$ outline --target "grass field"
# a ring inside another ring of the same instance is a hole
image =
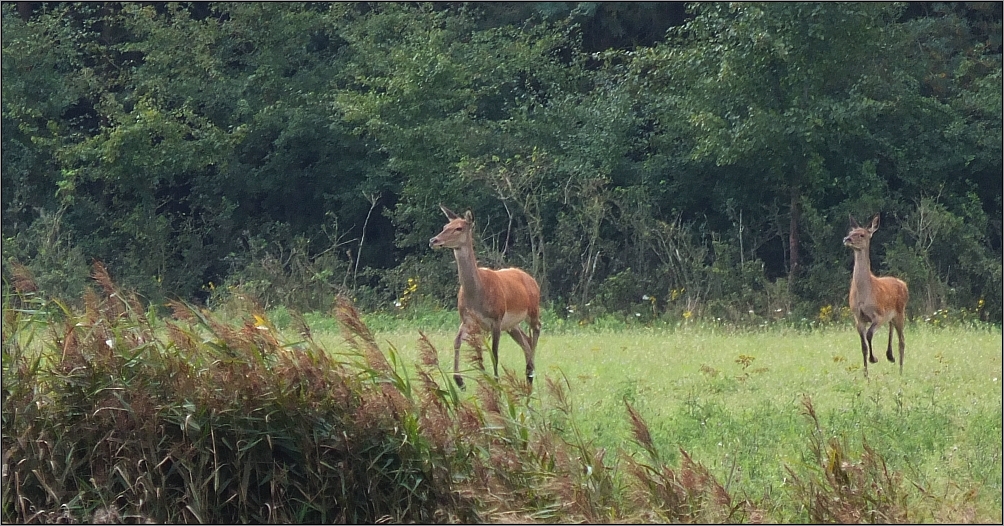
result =
[[[864,378],[858,337],[851,326],[835,325],[811,331],[777,328],[748,331],[696,326],[671,329],[635,328],[619,330],[563,329],[551,334],[545,325],[537,352],[538,387],[545,376],[567,380],[579,430],[597,447],[630,453],[641,449],[631,441],[631,428],[624,401],[630,402],[648,422],[657,449],[671,464],[678,461],[680,447],[708,468],[731,491],[766,502],[778,500],[789,482],[786,467],[804,467],[811,457],[811,439],[815,425],[805,414],[804,399],[810,399],[818,416],[819,430],[825,440],[835,436],[855,456],[868,444],[886,460],[889,470],[899,472],[906,481],[947,503],[965,497],[976,504],[975,517],[1002,519],[1002,337],[1000,329],[936,328],[920,324],[908,325],[904,374],[885,360],[886,331],[874,338],[880,363],[869,364],[870,379]],[[418,330],[423,330],[439,351],[439,360],[445,370],[452,368],[453,329],[438,323],[388,324],[375,334],[383,348],[395,348],[406,365],[416,362]],[[521,377],[525,365],[521,351],[505,334],[500,347],[500,368]],[[543,388],[537,388],[530,406],[545,412],[552,402]],[[329,348],[340,346],[336,333],[325,334]],[[462,351],[462,368],[472,366],[467,346]],[[779,508],[774,520],[798,520]],[[961,517],[948,511],[945,520]]]
[[[5,522],[98,522],[109,517],[144,522],[698,522],[1000,522],[1002,518],[1002,329],[973,323],[934,327],[922,322],[908,325],[905,373],[884,360],[885,332],[876,341],[882,362],[870,365],[871,379],[864,378],[857,336],[848,323],[796,329],[784,323],[741,329],[695,323],[656,327],[607,317],[581,327],[547,313],[537,353],[537,380],[529,397],[521,386],[525,364],[516,344],[505,336],[499,349],[503,381],[495,385],[475,369],[469,344],[462,351],[462,373],[472,380],[466,393],[451,388],[456,314],[444,309],[360,316],[348,299],[341,298],[332,313],[305,315],[306,327],[285,310],[212,313],[175,302],[170,320],[129,299],[96,267],[104,292],[85,294],[82,312],[28,296],[6,297],[3,310],[4,478],[0,506]]]

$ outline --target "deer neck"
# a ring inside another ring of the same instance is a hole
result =
[[[854,251],[854,266],[852,274],[852,285],[858,292],[859,297],[862,299],[871,295],[872,283],[872,274],[870,268],[870,247],[866,245],[863,249]]]
[[[472,298],[480,297],[481,286],[481,282],[478,270],[477,262],[472,242],[468,243],[454,249],[454,254],[458,268],[460,286],[462,287],[465,296]]]

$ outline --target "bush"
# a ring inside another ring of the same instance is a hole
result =
[[[82,250],[74,244],[69,233],[64,229],[63,218],[64,209],[53,213],[43,212],[28,228],[12,237],[3,240],[3,257],[4,276],[11,276],[14,267],[21,267],[20,272],[27,272],[38,290],[52,297],[79,297],[85,286],[88,274],[87,265]]]
[[[207,285],[209,296],[208,303],[211,307],[233,312],[240,311],[243,303],[250,301],[269,309],[280,306],[303,311],[327,310],[334,302],[335,297],[352,287],[350,262],[338,251],[339,245],[335,241],[327,250],[313,251],[307,238],[303,236],[292,236],[283,225],[275,224],[257,236],[248,239],[248,251],[240,255],[233,254],[228,258],[231,268],[224,283]]]
[[[48,313],[49,346],[41,352],[27,335],[34,334],[40,318],[23,317],[6,307],[4,354],[4,434],[5,468],[12,478],[5,480],[2,512],[5,521],[25,522],[66,520],[89,521],[116,519],[144,522],[373,522],[390,517],[395,521],[439,521],[453,496],[431,468],[416,431],[400,425],[412,407],[383,382],[363,380],[389,373],[372,354],[352,365],[338,361],[307,338],[292,347],[280,341],[270,323],[259,312],[237,327],[222,324],[205,312],[180,302],[172,304],[175,319],[159,324],[152,313],[143,313],[135,297],[117,289],[99,265],[94,273],[104,293],[87,292],[83,314],[56,303],[46,303],[40,311]]]

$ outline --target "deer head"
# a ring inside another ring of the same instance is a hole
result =
[[[455,249],[472,243],[472,233],[474,221],[473,216],[469,209],[462,218],[444,206],[440,205],[441,210],[444,212],[449,221],[443,228],[440,234],[430,239],[430,247],[434,249],[443,248]]]
[[[879,228],[879,214],[876,214],[872,219],[870,224],[867,228],[861,227],[853,217],[849,215],[851,229],[848,234],[843,240],[844,245],[855,250],[869,250],[870,240],[873,234]]]

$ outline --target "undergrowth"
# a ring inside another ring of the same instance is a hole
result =
[[[286,337],[260,308],[251,306],[238,323],[222,322],[211,313],[182,302],[171,302],[172,315],[164,320],[116,285],[99,263],[92,274],[98,288],[84,293],[81,310],[37,296],[29,274],[17,268],[3,296],[3,476],[0,515],[5,523],[100,523],[548,522],[756,522],[787,519],[820,522],[910,522],[918,520],[977,520],[965,494],[939,498],[890,471],[879,453],[865,443],[858,459],[839,439],[826,440],[809,399],[804,400],[813,455],[805,465],[787,467],[793,481],[787,503],[732,492],[713,472],[681,449],[678,466],[660,456],[641,413],[624,400],[637,451],[599,449],[578,429],[568,382],[546,377],[546,399],[532,392],[524,380],[508,373],[499,380],[481,372],[468,392],[460,391],[438,362],[438,351],[424,334],[419,333],[419,363],[407,368],[393,346],[382,350],[350,301],[340,297],[334,311],[348,350],[333,352],[315,342],[310,325],[298,314],[288,313],[297,337]],[[481,341],[473,337],[468,346],[483,370]]]

